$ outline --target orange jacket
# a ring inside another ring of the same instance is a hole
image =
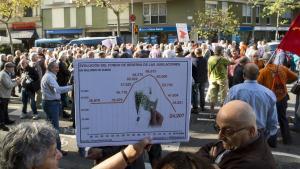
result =
[[[270,64],[268,64],[265,68],[261,69],[259,75],[257,79],[258,83],[259,83],[263,85],[271,90],[273,82],[273,79],[274,73],[272,73],[277,71],[277,66],[279,66],[278,69],[278,73],[280,78],[284,84],[285,88],[285,95],[279,96],[277,96],[277,101],[279,101],[283,99],[287,94],[287,91],[286,84],[289,83],[296,81],[298,78],[297,74],[293,72],[284,66],[280,65]]]

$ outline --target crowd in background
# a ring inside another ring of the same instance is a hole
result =
[[[287,53],[281,50],[277,50],[273,58],[268,45],[265,41],[259,41],[250,45],[243,42],[238,44],[221,40],[217,43],[211,43],[207,42],[201,43],[191,42],[187,43],[153,44],[155,45],[141,43],[136,45],[126,44],[108,46],[102,45],[88,47],[84,45],[62,46],[52,49],[32,48],[27,52],[16,51],[14,55],[10,55],[0,54],[0,69],[8,74],[13,81],[10,95],[14,97],[20,96],[23,104],[22,109],[21,119],[31,118],[35,120],[41,119],[37,109],[42,108],[46,114],[48,119],[56,130],[59,131],[59,116],[62,116],[73,121],[73,126],[75,129],[74,91],[73,80],[73,61],[77,59],[102,59],[125,58],[191,58],[193,66],[192,106],[191,113],[198,113],[201,111],[207,111],[204,104],[208,102],[210,106],[209,111],[214,119],[216,115],[215,108],[216,104],[222,105],[230,100],[228,94],[233,86],[244,83],[245,77],[245,66],[249,63],[255,64],[250,66],[248,78],[255,81],[257,79],[260,84],[271,90],[270,82],[265,82],[263,74],[258,75],[257,71],[264,72],[268,65],[281,65],[283,66],[281,75],[285,82],[298,80],[297,76],[294,72],[298,71],[299,60],[299,56]],[[276,120],[279,121],[282,136],[285,144],[289,144],[292,140],[288,130],[286,113],[287,95],[279,98],[273,96],[274,104],[277,108]],[[2,95],[4,88],[0,88],[1,109],[0,125],[0,129],[6,131],[10,130],[6,125],[14,124],[13,120],[8,118],[7,106],[10,96],[6,96]],[[269,140],[269,146],[276,147],[273,139],[277,139],[277,131],[268,131],[268,122],[264,120],[263,124],[257,124],[259,130],[262,131]],[[159,145],[153,158],[158,160],[161,155]],[[27,105],[29,102],[34,116],[31,117],[27,111]],[[56,140],[57,148],[65,155],[66,153],[61,150],[59,136]],[[71,103],[71,116],[63,110]],[[255,107],[248,102],[252,108],[256,110]],[[208,92],[204,92],[208,86]],[[257,117],[258,121],[263,117]],[[120,151],[118,148],[114,153]],[[273,125],[277,125],[276,121]],[[265,115],[269,117],[272,115]],[[254,72],[253,76],[250,75]]]

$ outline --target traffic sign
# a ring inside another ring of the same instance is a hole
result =
[[[133,22],[131,23],[135,22],[136,18],[137,17],[133,14],[131,14],[129,18],[130,22]]]

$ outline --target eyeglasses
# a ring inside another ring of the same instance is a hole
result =
[[[219,132],[220,134],[220,130],[221,131],[223,135],[228,137],[233,135],[245,129],[247,129],[250,127],[245,127],[235,130],[231,128],[221,128],[216,124],[215,123],[214,128],[218,134]]]

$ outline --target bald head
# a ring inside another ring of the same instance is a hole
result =
[[[256,129],[256,118],[255,114],[253,110],[249,104],[243,101],[238,100],[234,100],[234,101],[229,102],[222,107],[218,113],[217,118],[219,120],[223,120],[229,122],[238,127],[238,126],[245,127],[243,126],[255,127]]]
[[[249,141],[253,140],[257,138],[257,130],[255,113],[254,112],[248,103],[238,100],[233,101],[229,102],[222,107],[218,113],[216,121],[216,124],[219,129],[218,134],[219,138],[222,142],[225,149],[233,150],[244,145],[248,145]]]
[[[243,71],[244,73],[244,78],[247,80],[256,80],[259,74],[259,69],[257,65],[253,63],[249,63],[247,64],[246,64]]]

